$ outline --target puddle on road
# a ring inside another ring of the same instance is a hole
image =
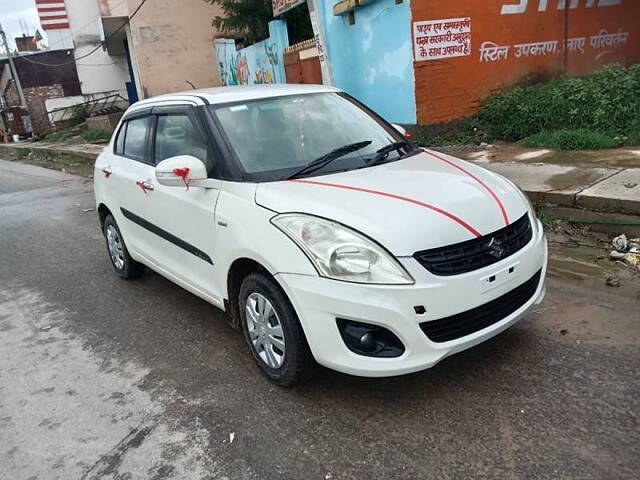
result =
[[[161,401],[138,387],[149,372],[133,364],[103,360],[86,347],[81,339],[64,331],[65,313],[45,303],[37,292],[21,288],[0,290],[0,331],[2,335],[2,348],[0,352],[0,464],[6,478],[88,479],[181,478],[216,478],[216,466],[209,464],[207,454],[209,433],[203,429],[188,431],[172,427]]]

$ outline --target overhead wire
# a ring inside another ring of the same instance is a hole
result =
[[[74,33],[80,32],[84,30],[88,27],[94,25],[96,20],[103,16],[100,14],[94,16],[91,21],[82,26],[78,28],[74,28],[71,34],[63,37],[57,41],[52,43],[48,44],[49,50],[53,46],[62,44],[66,40],[72,40]],[[111,7],[112,8],[117,7],[126,2],[128,0],[122,0]],[[46,20],[46,17],[44,17],[43,20]]]
[[[32,63],[47,66],[61,66],[71,64],[76,62],[91,55],[97,51],[127,25],[131,19],[133,19],[140,10],[147,0],[142,0],[141,2],[131,15],[115,30],[111,34],[105,38],[105,40],[98,45],[87,53],[82,55],[78,57],[74,57],[72,60],[60,63],[39,62],[30,58],[27,56],[21,56],[17,57]]]

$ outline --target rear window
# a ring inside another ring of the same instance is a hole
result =
[[[143,160],[145,156],[147,128],[149,117],[143,117],[130,120],[127,122],[125,139],[124,140],[124,147],[123,151],[125,156],[135,159]]]
[[[121,155],[123,154],[124,140],[125,138],[127,122],[123,122],[121,126],[117,135],[115,146],[115,153]]]

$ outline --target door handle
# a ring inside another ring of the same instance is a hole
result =
[[[106,178],[109,178],[112,173],[112,170],[110,165],[104,166],[101,170]]]
[[[149,191],[153,191],[154,187],[152,183],[151,184],[149,179],[145,181],[136,181],[136,185],[140,187],[143,191],[146,194],[148,190]]]

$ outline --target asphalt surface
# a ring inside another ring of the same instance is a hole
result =
[[[182,478],[275,479],[560,478],[603,479],[638,478],[640,467],[640,318],[639,301],[550,280],[546,300],[524,320],[489,342],[447,359],[431,370],[391,379],[366,379],[347,376],[318,367],[310,381],[291,390],[273,386],[258,372],[239,332],[228,326],[224,314],[151,271],[138,281],[123,281],[113,274],[98,225],[93,200],[91,182],[49,170],[0,161],[0,479],[155,479]]]

